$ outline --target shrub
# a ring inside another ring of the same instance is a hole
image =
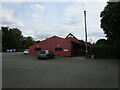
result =
[[[112,59],[120,59],[119,53],[120,49],[119,47],[115,45],[110,45],[112,46],[105,44],[101,44],[103,45],[94,45],[91,49],[90,53],[91,55],[95,55],[95,58],[99,58]]]

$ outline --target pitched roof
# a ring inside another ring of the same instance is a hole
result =
[[[67,38],[76,38],[77,39],[73,34],[69,33],[66,37]]]

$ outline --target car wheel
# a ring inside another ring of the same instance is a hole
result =
[[[46,60],[48,60],[48,57],[46,57]]]
[[[51,57],[54,59],[55,57],[56,56]]]
[[[39,56],[38,59],[40,59]]]

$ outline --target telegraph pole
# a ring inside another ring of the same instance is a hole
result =
[[[84,9],[84,16],[85,28],[85,36],[86,48],[86,58],[88,56],[88,52],[87,43],[87,31],[86,18],[86,11]]]

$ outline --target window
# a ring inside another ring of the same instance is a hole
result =
[[[42,51],[38,54],[46,54],[48,52],[46,51]]]
[[[71,33],[65,38],[75,38]]]
[[[41,51],[41,48],[35,48],[35,51]]]
[[[74,36],[70,35],[66,38],[74,38],[72,37]]]
[[[55,48],[55,51],[62,51],[62,48]]]

